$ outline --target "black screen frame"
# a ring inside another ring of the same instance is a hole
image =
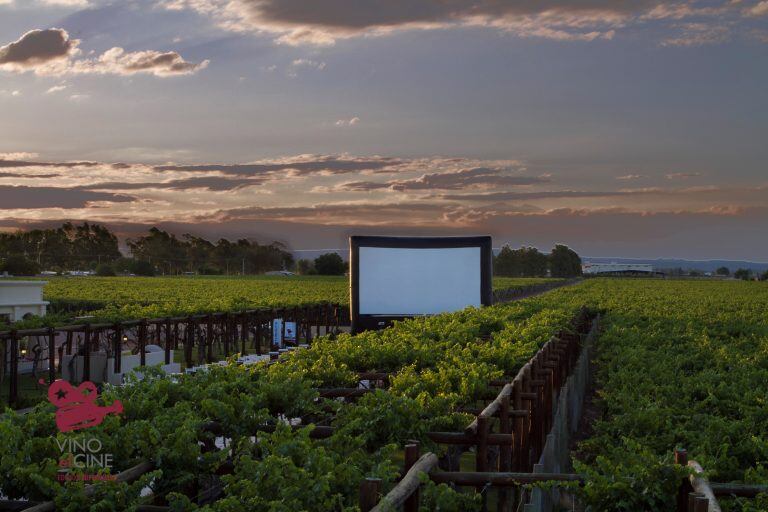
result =
[[[351,328],[353,333],[369,330],[381,329],[391,325],[393,321],[410,318],[415,315],[375,315],[359,313],[359,247],[405,248],[412,249],[429,249],[473,247],[479,247],[481,251],[481,305],[486,306],[491,305],[493,301],[493,290],[492,285],[493,263],[492,240],[491,236],[441,237],[415,237],[371,236],[358,235],[349,237],[350,293],[350,308]]]

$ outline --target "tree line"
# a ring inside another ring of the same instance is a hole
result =
[[[13,275],[33,275],[45,270],[54,271],[91,270],[100,275],[114,275],[118,273],[127,273],[139,275],[174,275],[190,272],[205,274],[260,274],[267,271],[293,268],[293,256],[279,241],[264,245],[242,238],[233,242],[223,238],[214,243],[187,233],[179,237],[154,227],[147,234],[127,241],[132,257],[125,257],[119,249],[117,236],[106,227],[86,222],[80,225],[65,223],[59,228],[0,233],[0,272],[5,271]]]
[[[553,277],[574,277],[582,275],[582,260],[576,252],[564,245],[557,244],[548,255],[533,247],[522,247],[518,249],[513,249],[508,245],[503,246],[498,254],[494,258],[494,275],[506,277],[537,277],[549,275]]]

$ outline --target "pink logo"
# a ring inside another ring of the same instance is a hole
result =
[[[123,412],[123,405],[118,399],[110,406],[101,407],[95,404],[98,394],[95,384],[89,381],[84,382],[75,388],[68,382],[64,380],[56,380],[48,387],[48,400],[57,407],[56,416],[56,423],[60,432],[65,432],[83,429],[99,425],[107,414],[119,414]]]

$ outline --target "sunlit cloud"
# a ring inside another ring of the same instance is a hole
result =
[[[37,158],[39,156],[37,153],[29,152],[6,152],[4,153],[0,152],[0,160],[25,160]]]
[[[198,63],[188,62],[178,53],[174,51],[162,52],[153,50],[128,52],[119,47],[114,47],[94,58],[81,58],[80,41],[71,38],[67,31],[57,28],[42,30],[33,30],[26,33],[17,40],[0,47],[0,69],[18,73],[32,71],[38,75],[51,76],[62,76],[72,74],[106,74],[129,75],[142,73],[162,77],[194,74],[208,66],[208,59]]]
[[[763,0],[745,10],[745,15],[750,16],[756,17],[768,15],[768,0]]]
[[[349,119],[340,119],[335,122],[334,125],[338,127],[347,127],[356,125],[360,122],[360,118],[355,116]]]
[[[65,90],[68,86],[65,84],[61,84],[53,86],[46,90],[46,94],[51,94]]]
[[[702,173],[694,172],[679,172],[675,173],[670,173],[665,175],[666,179],[671,180],[683,180],[691,178],[700,177]]]

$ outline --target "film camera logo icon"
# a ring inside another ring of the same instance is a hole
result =
[[[106,415],[123,413],[123,405],[118,399],[110,406],[98,406],[95,402],[98,397],[98,392],[95,384],[89,381],[83,382],[76,389],[68,382],[64,380],[56,380],[48,387],[48,400],[57,407],[56,416],[56,423],[60,432],[65,432],[84,429],[96,426],[102,423]]]

